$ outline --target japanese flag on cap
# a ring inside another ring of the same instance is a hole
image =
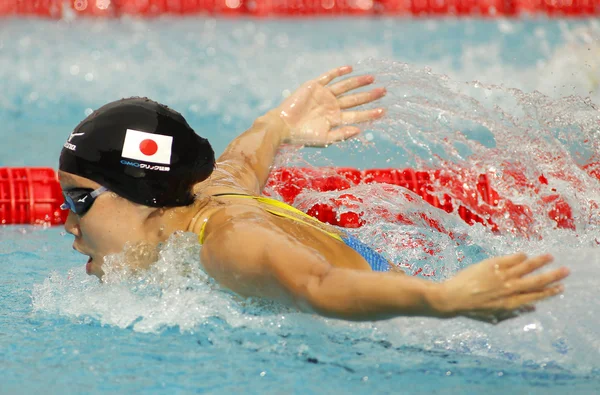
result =
[[[153,163],[166,164],[171,164],[171,152],[173,137],[171,136],[149,133],[128,129],[125,138],[122,151],[122,157]]]

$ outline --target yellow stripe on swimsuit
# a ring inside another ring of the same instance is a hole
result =
[[[331,232],[325,230],[313,223],[317,222],[321,225],[320,221],[296,208],[285,203],[271,198],[241,194],[226,193],[224,194],[217,194],[212,196],[236,197],[252,199],[261,203],[281,209],[283,211],[277,211],[265,208],[265,211],[277,216],[290,219],[294,221],[299,222],[319,230],[340,241],[343,241],[342,237],[338,234]],[[204,239],[205,227],[207,222],[206,220],[203,224],[199,233],[199,240],[202,245]],[[305,221],[287,213],[285,211],[291,212],[295,214],[311,221],[312,222]]]

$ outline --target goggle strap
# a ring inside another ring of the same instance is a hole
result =
[[[102,186],[101,187],[95,190],[90,193],[90,196],[95,199],[97,196],[104,192],[108,191],[108,189],[106,187]]]

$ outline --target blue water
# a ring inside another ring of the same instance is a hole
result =
[[[72,238],[60,229],[9,225],[0,229],[0,355],[0,393],[128,393],[132,391],[171,393],[350,393],[595,393],[600,387],[599,305],[596,300],[600,270],[596,240],[598,228],[584,202],[598,199],[598,183],[581,175],[588,187],[578,190],[568,183],[555,182],[577,209],[578,227],[575,232],[553,229],[540,213],[532,230],[545,237],[540,241],[509,233],[495,236],[482,227],[469,228],[452,216],[384,196],[378,204],[392,203],[406,211],[427,212],[467,241],[458,244],[422,225],[405,228],[374,222],[361,234],[389,255],[439,270],[439,280],[480,258],[479,253],[506,253],[521,248],[533,253],[549,250],[574,271],[564,296],[540,305],[537,312],[493,327],[460,319],[444,321],[417,318],[358,324],[318,318],[264,303],[238,300],[205,278],[194,263],[197,248],[184,240],[170,242],[151,274],[131,279],[115,272],[103,286],[84,274],[85,258],[71,250]],[[354,20],[281,22],[195,19],[101,22],[71,20],[57,21],[4,20],[0,30],[0,166],[55,166],[61,146],[73,127],[92,109],[117,98],[144,94],[180,110],[199,133],[209,138],[219,153],[229,140],[248,127],[256,116],[276,105],[288,90],[332,67],[349,62],[359,70],[377,70],[380,83],[393,83],[387,103],[393,116],[368,128],[367,141],[347,143],[339,147],[283,155],[286,161],[363,167],[400,167],[417,162],[431,151],[458,162],[469,153],[503,155],[510,159],[533,152],[538,125],[577,125],[577,131],[558,137],[553,149],[566,154],[572,163],[569,150],[598,151],[593,104],[599,102],[600,53],[596,21],[436,21]],[[492,89],[492,105],[502,104],[503,111],[470,118],[470,124],[432,117],[431,102],[462,118],[477,106],[464,97],[485,101],[482,92],[473,92],[473,81],[504,86]],[[424,238],[438,253],[436,260],[418,251],[388,251],[379,236],[385,232],[400,237]],[[482,144],[466,142],[453,153],[426,128],[434,123],[437,135],[448,136],[459,126]],[[529,112],[536,114],[505,129],[496,126],[510,115]],[[449,89],[444,88],[424,67],[449,76]],[[543,92],[548,100],[528,94],[511,96],[508,88]],[[403,95],[415,91],[430,101],[402,101]],[[358,189],[354,193],[377,195],[376,191]],[[533,197],[524,195],[525,203],[535,204]],[[390,62],[408,62],[408,69]],[[537,164],[525,161],[533,173]],[[514,105],[515,97],[529,104]],[[519,144],[532,149],[521,152]]]

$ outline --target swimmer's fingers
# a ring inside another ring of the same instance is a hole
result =
[[[377,88],[367,92],[363,92],[349,95],[338,98],[338,103],[341,109],[345,109],[350,108],[369,103],[382,97],[386,94],[386,88]]]
[[[536,291],[524,293],[517,295],[511,297],[509,301],[505,304],[504,308],[507,310],[514,310],[521,309],[525,306],[529,306],[534,303],[561,294],[564,290],[564,286],[561,284],[556,284],[549,287]]]
[[[564,279],[569,275],[569,270],[565,267],[563,267],[558,269],[537,275],[525,277],[514,282],[514,287],[515,291],[523,293],[547,289],[549,286],[553,287],[553,284]]]
[[[361,111],[345,111],[341,113],[341,124],[353,124],[373,120],[377,119],[381,117],[385,114],[385,110],[382,108],[376,108],[376,109]]]
[[[353,77],[334,83],[328,87],[331,92],[336,96],[346,93],[357,88],[372,84],[374,81],[374,77],[370,75],[363,75],[359,76]]]
[[[506,268],[507,277],[512,278],[519,278],[531,273],[539,269],[553,261],[553,256],[546,254],[523,260]]]
[[[327,144],[330,144],[336,142],[345,140],[353,137],[359,134],[362,131],[358,127],[348,126],[344,126],[333,130],[329,132]]]
[[[494,258],[491,260],[489,260],[494,266],[496,270],[504,271],[527,260],[527,255],[523,253],[517,253],[509,255]]]
[[[324,86],[331,82],[335,78],[348,74],[352,72],[352,66],[343,66],[331,70],[323,74],[316,79],[318,83]]]

